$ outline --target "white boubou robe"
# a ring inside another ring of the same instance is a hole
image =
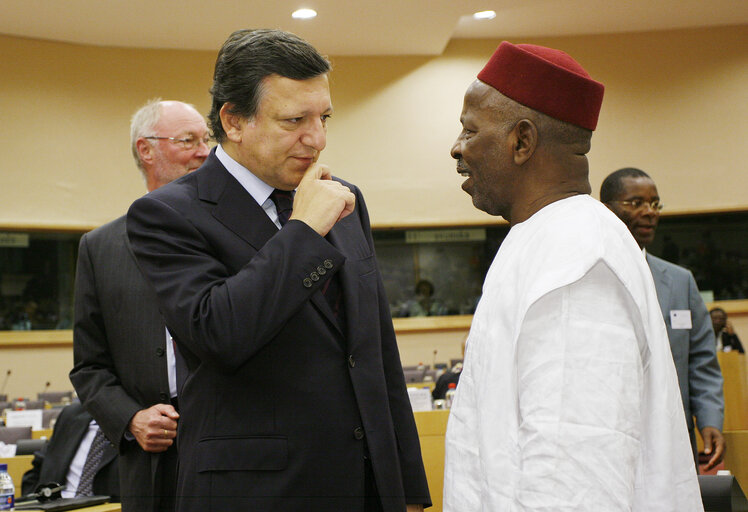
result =
[[[444,493],[445,512],[499,511],[631,511],[686,512],[703,510],[673,361],[650,270],[626,226],[603,205],[589,196],[581,195],[553,203],[510,230],[488,272],[467,343],[465,363],[447,427]]]

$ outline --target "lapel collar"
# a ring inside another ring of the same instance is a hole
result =
[[[652,272],[657,294],[659,304],[664,317],[669,314],[670,306],[671,279],[667,271],[667,267],[663,265],[655,258],[648,253],[647,252],[646,259]]]
[[[198,198],[202,201],[216,205],[211,213],[220,222],[243,239],[258,251],[278,230],[262,208],[225,168],[215,155],[215,150],[212,150],[203,167],[197,172]]]

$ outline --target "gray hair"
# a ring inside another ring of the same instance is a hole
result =
[[[142,137],[150,136],[157,122],[160,120],[162,98],[153,98],[135,112],[131,118],[130,131],[131,151],[136,164],[141,171],[146,172],[140,159],[137,147],[137,140]]]

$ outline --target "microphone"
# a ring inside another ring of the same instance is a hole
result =
[[[3,383],[2,388],[0,388],[0,394],[4,393],[9,377],[10,376],[12,372],[11,369],[8,369]]]

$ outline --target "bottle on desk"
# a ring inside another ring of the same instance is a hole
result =
[[[7,464],[0,464],[0,510],[12,510],[14,506],[14,500],[15,488],[12,479],[7,470]]]
[[[445,394],[445,407],[449,410],[451,407],[456,393],[456,389],[457,383],[449,383],[448,388]]]

